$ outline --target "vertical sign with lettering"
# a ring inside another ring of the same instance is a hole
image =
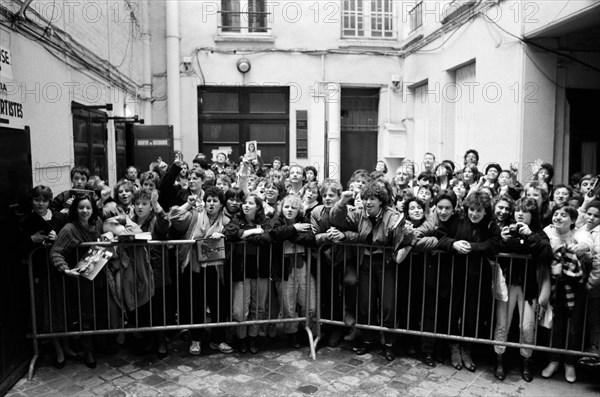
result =
[[[296,113],[296,158],[308,158],[308,143],[307,114],[307,110],[297,110]]]

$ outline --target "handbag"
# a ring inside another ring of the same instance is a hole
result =
[[[209,238],[207,239],[197,240],[196,245],[198,261],[202,266],[218,265],[223,263],[226,258],[225,247],[225,241],[223,238],[215,239]]]

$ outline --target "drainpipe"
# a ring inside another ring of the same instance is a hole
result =
[[[173,149],[180,152],[182,147],[181,140],[180,93],[180,68],[179,70],[180,60],[179,45],[180,40],[179,31],[179,1],[166,1],[166,51],[167,73],[167,102],[168,122],[173,128]]]
[[[150,56],[151,50],[150,41],[151,41],[149,13],[149,0],[146,0],[143,5],[143,24],[144,28],[142,34],[143,73],[142,88],[141,97],[143,109],[143,115],[146,125],[152,125],[152,104],[151,100],[152,94],[152,79],[151,60]]]
[[[327,91],[325,100],[327,109],[327,144],[326,148],[327,154],[327,159],[325,164],[328,177],[335,178],[341,180],[341,86],[337,83],[326,83]]]
[[[20,9],[19,10],[16,14],[21,20],[26,20],[25,13],[30,4],[33,0],[25,0],[21,5]]]

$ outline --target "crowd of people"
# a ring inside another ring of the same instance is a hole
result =
[[[94,329],[102,320],[115,327],[255,320],[275,318],[315,317],[317,279],[320,283],[321,317],[344,321],[350,332],[339,326],[322,326],[321,341],[335,347],[343,339],[354,342],[357,355],[367,354],[379,344],[386,360],[394,360],[401,342],[409,350],[420,350],[425,365],[436,366],[436,350],[449,347],[451,366],[475,372],[470,343],[438,340],[428,337],[398,339],[397,333],[375,331],[353,326],[363,324],[480,338],[487,326],[496,341],[507,342],[514,310],[518,310],[519,343],[533,344],[539,317],[552,330],[551,347],[579,351],[584,344],[590,352],[600,354],[600,202],[596,176],[577,173],[566,183],[555,183],[552,164],[541,162],[531,180],[519,180],[518,167],[491,163],[481,167],[477,150],[466,151],[463,165],[448,161],[437,162],[433,153],[426,153],[421,164],[406,158],[390,178],[385,161],[378,161],[373,170],[357,169],[344,188],[338,179],[326,178],[319,182],[318,170],[313,166],[286,165],[276,156],[267,167],[259,156],[240,158],[237,164],[229,162],[225,153],[219,153],[212,164],[203,153],[194,158],[191,166],[178,157],[172,165],[157,160],[141,176],[132,165],[113,188],[82,166],[71,169],[72,188],[55,196],[49,187],[41,185],[31,191],[32,211],[20,221],[24,253],[50,243],[50,271],[35,274],[50,281],[41,284],[41,294],[61,303],[69,292],[77,291],[75,302],[66,298],[64,307],[46,311],[41,327],[54,333],[69,330],[76,318],[80,329]],[[117,244],[112,258],[94,283],[76,281],[88,268],[76,268],[79,243],[144,232],[150,233],[153,240],[207,240],[228,257],[207,261],[194,245],[170,247]],[[63,367],[67,358],[80,358],[88,367],[95,367],[94,342],[91,336],[81,336],[82,356],[74,351],[68,338],[52,338],[57,368]],[[191,355],[201,354],[202,342],[226,354],[234,351],[225,327],[215,327],[209,334],[193,327],[189,331]],[[259,351],[259,337],[275,336],[275,327],[254,324],[235,326],[235,347],[242,353]],[[577,356],[552,354],[541,375],[550,378],[564,361],[565,380],[575,382]],[[290,347],[299,348],[305,335],[295,321],[283,323]],[[166,333],[154,332],[148,342],[161,358],[169,353]],[[495,377],[503,381],[505,345],[495,345]],[[531,349],[522,348],[522,378],[532,381]],[[308,255],[316,262],[317,251],[321,257],[319,278],[314,264],[308,271]],[[582,365],[600,365],[596,357],[580,358]],[[496,259],[499,252],[531,255]],[[45,253],[33,256],[34,263],[45,263]],[[224,242],[241,243],[223,250]],[[168,303],[175,293],[178,306]]]

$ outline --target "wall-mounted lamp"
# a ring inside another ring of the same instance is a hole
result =
[[[239,72],[243,73],[244,74],[248,72],[251,68],[251,66],[250,61],[246,58],[242,58],[237,61],[236,66]]]
[[[392,74],[391,79],[391,88],[396,92],[402,92],[403,88],[403,80],[401,75],[399,74]]]

